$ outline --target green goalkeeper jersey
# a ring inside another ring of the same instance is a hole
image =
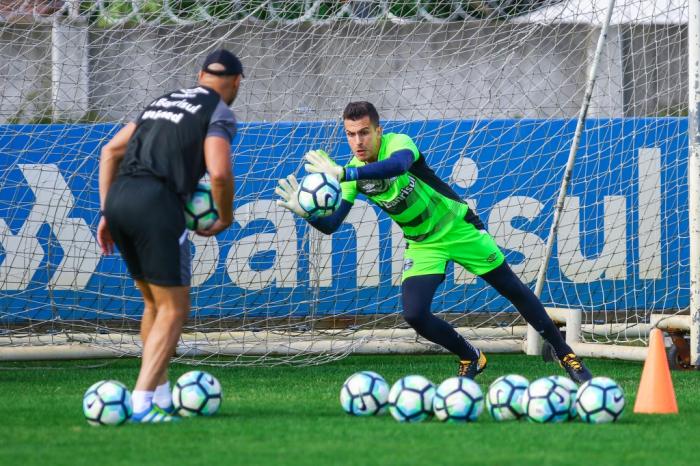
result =
[[[385,160],[397,151],[409,149],[413,154],[414,162],[409,171],[399,176],[388,179],[359,180],[341,183],[344,199],[353,204],[359,192],[363,194],[388,214],[402,229],[406,240],[410,242],[431,242],[439,239],[450,230],[456,221],[463,221],[469,212],[468,206],[445,182],[438,178],[434,172],[427,164],[424,157],[408,135],[396,133],[389,133],[382,135],[378,161]],[[354,156],[346,166],[358,167],[366,165]],[[483,225],[475,214],[466,219],[472,223],[478,222],[477,228],[482,229]]]

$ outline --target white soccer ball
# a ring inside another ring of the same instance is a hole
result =
[[[595,377],[580,386],[576,400],[576,407],[578,414],[584,422],[596,424],[614,422],[618,420],[622,415],[625,405],[625,399],[623,389],[613,380],[606,377]]]
[[[352,375],[345,380],[340,392],[340,399],[341,405],[344,411],[349,414],[359,416],[369,416],[383,413],[386,411],[389,389],[389,387],[385,379],[375,372],[369,371],[362,371]]]
[[[440,421],[457,422],[468,422],[475,421],[483,410],[484,404],[484,399],[482,391],[477,383],[470,379],[462,377],[452,377],[441,383],[436,390],[433,403],[433,407],[435,415]]]
[[[186,373],[179,377],[173,388],[172,396],[176,414],[186,417],[199,415],[210,416],[217,412],[220,406],[222,399],[222,390],[219,381],[212,375],[204,371],[194,370]]]
[[[120,382],[112,380],[103,380],[96,383],[89,387],[85,393],[83,399],[83,412],[89,424],[94,426],[103,425],[120,425],[127,421],[132,415],[132,406],[131,395],[126,386]]]
[[[549,378],[569,392],[571,402],[569,410],[569,416],[568,420],[572,420],[577,417],[576,402],[577,395],[578,389],[578,385],[571,379],[567,377],[558,375],[554,375],[549,377]]]
[[[204,183],[199,183],[195,190],[185,204],[184,209],[186,224],[187,229],[195,231],[207,229],[213,225],[218,218],[218,214],[211,191],[210,186]]]
[[[550,422],[554,423],[566,421],[569,417],[570,413],[571,398],[568,390],[554,382],[552,379],[545,377],[537,380],[531,383],[523,394],[522,403],[524,411],[527,415],[529,420],[541,423],[546,423]]]
[[[299,204],[303,210],[312,216],[319,217],[324,217],[332,214],[340,205],[342,198],[342,190],[339,182],[333,177],[323,173],[313,173],[304,177],[299,186],[298,196],[297,194]]]
[[[419,422],[430,418],[433,413],[433,402],[435,394],[435,386],[425,377],[418,375],[409,375],[397,381],[391,388],[388,399],[390,413],[397,420],[401,422]]]
[[[529,385],[529,381],[524,377],[519,375],[512,374],[499,377],[492,383],[489,389],[486,400],[486,408],[495,421],[517,420],[524,416],[524,410],[522,404],[522,398]]]

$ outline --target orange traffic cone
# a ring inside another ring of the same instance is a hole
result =
[[[662,330],[654,328],[651,332],[648,354],[644,366],[634,408],[634,413],[664,414],[679,413],[665,349]]]

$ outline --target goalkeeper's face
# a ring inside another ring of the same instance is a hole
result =
[[[357,120],[352,120],[348,119],[344,120],[345,133],[350,147],[353,153],[358,160],[368,163],[377,161],[377,157],[379,152],[381,141],[382,130],[381,126],[374,126],[370,120],[369,115]]]

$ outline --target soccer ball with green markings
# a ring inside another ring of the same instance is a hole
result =
[[[461,377],[452,377],[441,383],[436,390],[433,404],[435,416],[441,421],[456,422],[468,422],[475,421],[483,410],[484,404],[484,399],[482,391],[477,383],[467,378]]]
[[[330,215],[338,209],[342,199],[342,193],[340,183],[333,177],[323,173],[313,173],[304,177],[300,183],[297,196],[300,207],[312,217],[324,217]]]
[[[390,413],[397,420],[401,422],[419,422],[430,418],[433,414],[433,402],[435,394],[435,387],[429,380],[422,376],[418,375],[409,375],[397,381],[390,390],[388,400]]]
[[[83,402],[83,412],[89,424],[94,426],[103,425],[120,425],[127,421],[132,415],[132,404],[130,392],[121,382],[110,380],[104,380],[95,383],[87,389],[84,395]]]
[[[620,418],[623,412],[625,405],[625,399],[623,389],[613,380],[606,377],[595,377],[580,386],[576,399],[576,408],[579,415],[584,422],[596,424],[614,422]]]
[[[187,229],[195,231],[200,230],[204,230],[212,226],[218,218],[218,214],[211,191],[210,186],[204,183],[199,183],[185,205],[184,210]]]
[[[570,414],[571,398],[569,391],[565,388],[546,376],[531,383],[523,395],[522,403],[524,411],[527,415],[529,420],[540,423],[554,423],[563,422],[569,419]]]
[[[525,377],[518,375],[512,374],[499,377],[492,383],[487,394],[486,405],[487,409],[495,421],[502,421],[520,419],[524,414],[522,403],[523,394],[528,388],[529,382]]]
[[[576,400],[577,396],[578,386],[574,381],[567,377],[562,376],[558,375],[554,375],[549,377],[549,378],[569,392],[570,396],[571,403],[569,411],[569,420],[572,420],[577,417]]]
[[[341,405],[344,411],[349,414],[359,416],[369,416],[383,413],[386,409],[389,389],[387,382],[377,373],[370,371],[363,371],[351,375],[344,383],[341,389],[340,396]]]
[[[209,416],[217,412],[220,406],[222,399],[222,392],[220,383],[214,376],[206,372],[195,370],[183,374],[177,381],[173,389],[172,395],[175,411],[179,416],[187,417],[200,415]]]

